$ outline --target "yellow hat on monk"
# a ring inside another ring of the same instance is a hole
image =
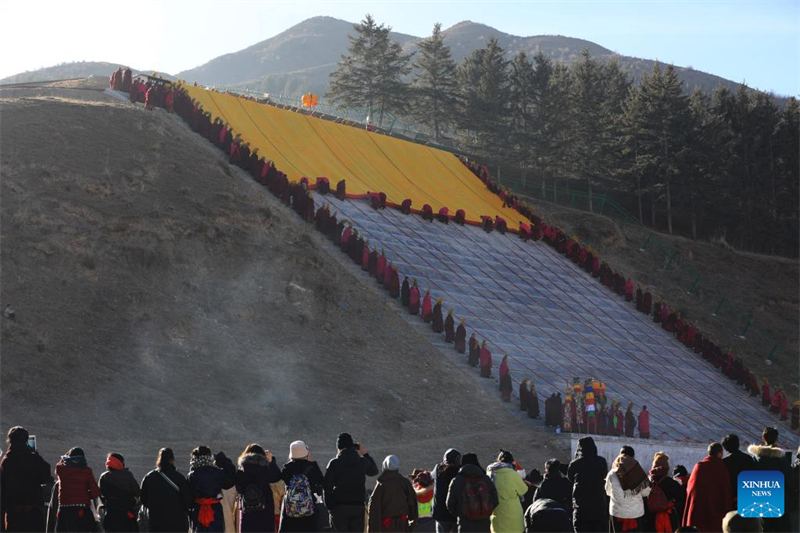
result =
[[[451,308],[449,309],[448,310],[448,315],[452,315],[454,310]]]
[[[443,300],[444,299],[440,297],[436,299],[436,303],[439,304],[441,304]]]
[[[466,320],[467,319],[463,318],[460,321],[460,325],[464,326],[463,325],[465,324]]]

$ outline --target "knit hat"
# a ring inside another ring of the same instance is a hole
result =
[[[669,456],[665,453],[663,451],[655,452],[653,461],[652,468],[661,467],[666,468],[664,469],[669,470]]]
[[[309,453],[308,446],[302,441],[297,441],[291,442],[290,447],[290,459],[302,459],[307,457]]]
[[[342,450],[347,448],[353,446],[354,442],[351,435],[347,433],[340,433],[337,438],[337,449]]]
[[[382,466],[384,471],[398,471],[400,467],[400,461],[398,457],[394,455],[389,455],[383,460]]]

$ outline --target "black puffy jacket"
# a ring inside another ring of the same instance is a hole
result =
[[[432,518],[438,522],[451,523],[456,523],[456,517],[449,512],[446,505],[448,490],[451,482],[458,473],[460,466],[442,463],[435,466],[432,471],[432,475],[434,480],[434,495],[432,509]]]
[[[525,530],[526,533],[540,532],[572,532],[573,530],[570,513],[563,509],[558,503],[553,500],[544,498],[536,500],[526,511],[524,516]]]
[[[574,517],[586,520],[603,520],[607,515],[607,503],[605,489],[605,479],[608,472],[607,462],[604,458],[597,455],[597,449],[592,437],[583,437],[578,441],[576,457],[569,465],[566,478],[573,483],[572,502]]]
[[[340,451],[337,457],[331,460],[328,465],[324,477],[324,500],[327,508],[331,509],[340,504],[353,505],[364,505],[366,498],[366,477],[378,475],[378,468],[374,460],[367,454],[361,456],[355,447],[349,447]]]

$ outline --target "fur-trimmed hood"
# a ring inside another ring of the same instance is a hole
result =
[[[249,453],[239,458],[238,462],[240,467],[250,464],[260,466],[267,466],[268,463],[265,455],[252,453]]]
[[[781,459],[785,457],[788,452],[780,448],[770,446],[753,444],[753,445],[748,446],[747,451],[752,455],[758,458],[770,458]]]

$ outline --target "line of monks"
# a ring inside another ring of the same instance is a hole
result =
[[[635,288],[633,280],[614,270],[605,261],[601,262],[598,253],[590,247],[581,245],[577,237],[571,237],[559,228],[549,225],[536,216],[532,207],[489,178],[488,168],[462,157],[461,161],[495,193],[503,200],[504,206],[517,210],[532,222],[533,230],[529,230],[529,235],[521,228],[519,232],[522,238],[542,239],[629,303],[635,300],[636,310],[653,317],[653,322],[661,324],[663,329],[675,335],[682,344],[711,363],[753,396],[762,395],[762,403],[783,420],[789,419],[790,413],[786,391],[780,384],[771,393],[769,380],[763,377],[761,388],[754,373],[744,363],[740,357],[735,357],[730,349],[723,351],[713,339],[703,335],[696,324],[684,320],[679,312],[672,308],[661,298],[653,305],[653,295],[639,285]],[[796,430],[800,425],[800,400],[793,402],[791,410],[791,427]]]
[[[398,271],[386,257],[384,251],[372,246],[348,222],[337,220],[337,213],[331,213],[329,204],[315,208],[312,190],[323,195],[331,192],[329,178],[319,177],[312,186],[305,177],[298,182],[289,182],[288,177],[255,150],[251,151],[249,147],[231,127],[218,119],[212,121],[210,113],[206,112],[180,88],[154,84],[150,87],[171,98],[153,98],[153,105],[173,110],[187,122],[192,129],[226,152],[230,162],[250,173],[253,178],[298,213],[306,222],[314,224],[387,290],[393,298],[399,298],[411,314],[421,314],[423,320],[430,323],[434,332],[444,333],[446,342],[452,343],[459,353],[468,353],[467,363],[480,369],[480,376],[487,378],[492,377],[493,358],[485,340],[479,342],[474,333],[467,339],[464,318],[456,328],[452,308],[444,317],[441,297],[434,302],[428,290],[422,297],[417,282],[405,277],[401,286]],[[530,206],[496,185],[489,179],[486,167],[479,167],[478,176],[503,199],[505,205],[516,209],[531,220],[533,229],[520,227],[521,239],[543,239],[598,278],[601,269],[610,273],[608,265],[600,262],[597,253],[589,247],[581,247],[576,238],[570,239],[558,228],[548,225],[536,216]],[[539,417],[539,403],[533,380],[525,378],[520,385],[520,404],[532,419]],[[598,411],[609,413],[598,417],[597,432],[605,430],[610,434],[621,430],[623,419],[618,402],[612,402],[611,408]],[[512,384],[506,355],[499,366],[501,398],[505,401],[511,400]],[[646,314],[650,311],[651,294],[642,292],[640,287],[636,293],[637,309]],[[386,195],[381,193],[363,194],[375,209],[387,207]],[[545,401],[546,413],[562,411],[560,395],[554,394]],[[464,224],[463,209],[454,217],[449,217],[446,211],[436,218],[445,223],[451,220]],[[340,180],[334,193],[339,199],[347,198],[345,181]],[[582,430],[576,402],[576,416],[565,431]],[[632,282],[628,278],[622,293],[628,301],[633,300]],[[611,272],[610,277],[618,288],[621,275]],[[683,331],[684,324],[675,319],[675,331]],[[796,402],[792,414],[794,423],[800,402]],[[494,229],[505,230],[495,220]],[[696,330],[692,339],[703,339]],[[730,368],[738,368],[734,359]],[[433,217],[430,212],[426,218],[432,221]],[[408,200],[402,207],[411,207]],[[591,430],[587,419],[586,430]]]

